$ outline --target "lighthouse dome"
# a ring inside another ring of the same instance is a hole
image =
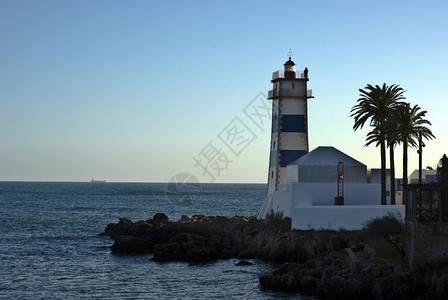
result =
[[[288,79],[296,78],[296,71],[295,67],[296,65],[291,59],[291,57],[289,57],[289,59],[284,65],[284,74],[285,78],[290,78]]]
[[[289,66],[294,66],[297,64],[293,63],[295,62],[291,60],[291,57],[289,57],[289,60],[283,65],[286,66],[288,65]]]

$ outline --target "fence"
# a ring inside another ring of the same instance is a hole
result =
[[[415,222],[417,221],[421,223],[441,223],[448,222],[448,185],[427,184],[423,185],[411,184],[405,188],[406,219]]]

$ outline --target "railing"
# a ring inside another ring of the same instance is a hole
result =
[[[268,99],[271,99],[275,97],[301,97],[306,98],[304,97],[311,98],[312,96],[312,90],[298,89],[275,89],[273,90],[269,90],[268,93]]]
[[[281,70],[274,72],[272,74],[272,80],[284,78],[284,71],[279,71]],[[300,74],[300,78],[304,79],[306,74],[302,73]],[[297,75],[297,72],[296,73]]]
[[[312,93],[312,89],[308,90],[307,91],[307,98],[313,98]]]
[[[405,190],[406,219],[423,223],[448,222],[448,186],[432,185],[427,184],[423,185],[419,185],[409,184]]]
[[[274,80],[280,78],[284,78],[284,72],[282,71],[275,71],[277,72],[273,72],[272,76],[272,80]]]

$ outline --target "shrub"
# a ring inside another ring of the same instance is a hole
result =
[[[267,228],[272,229],[279,229],[290,230],[291,228],[291,218],[283,217],[283,211],[278,211],[274,213],[274,212],[272,209],[270,213],[266,215],[266,224]]]
[[[390,235],[394,235],[398,236],[404,232],[404,224],[402,220],[401,215],[397,214],[390,213],[387,215],[382,217],[378,217],[367,221],[363,226],[366,231],[373,237],[380,237],[378,236],[386,237]]]

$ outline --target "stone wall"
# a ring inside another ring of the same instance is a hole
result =
[[[409,184],[404,191],[404,197],[406,205],[405,227],[406,243],[406,251],[411,269],[415,269],[424,265],[448,259],[448,187],[443,185],[434,184],[416,185]]]
[[[407,251],[406,251],[409,261],[410,268],[415,269],[428,263],[433,263],[441,260],[448,259],[448,223],[421,223],[417,221],[406,220],[405,226]]]

